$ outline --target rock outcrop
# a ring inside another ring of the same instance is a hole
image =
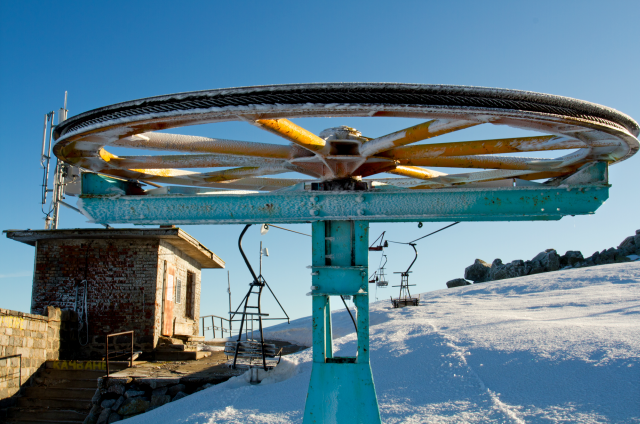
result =
[[[633,260],[640,260],[640,230],[636,230],[635,235],[626,237],[617,248],[610,248],[597,252],[585,259],[580,251],[567,251],[564,255],[560,256],[555,249],[547,249],[530,260],[517,260],[504,264],[501,259],[495,259],[491,265],[480,259],[476,259],[473,264],[465,268],[464,279],[460,278],[448,281],[445,285],[449,288],[462,286],[470,284],[467,280],[471,280],[474,284],[548,272],[564,269],[576,268],[626,262]]]
[[[489,280],[489,274],[491,266],[487,263],[480,259],[476,259],[473,264],[465,269],[464,279],[473,281],[475,283],[483,282]]]

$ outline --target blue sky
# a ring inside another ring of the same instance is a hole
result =
[[[62,106],[64,91],[68,91],[70,116],[101,106],[142,97],[185,91],[248,85],[310,82],[371,81],[452,84],[498,87],[551,93],[604,104],[640,120],[639,31],[640,1],[424,2],[250,2],[23,2],[0,2],[0,122],[0,196],[0,229],[44,227],[40,204],[41,170],[39,160],[43,114]],[[447,280],[463,276],[464,268],[476,259],[529,259],[543,249],[580,250],[586,255],[617,244],[640,227],[639,158],[635,157],[610,169],[611,197],[594,216],[567,218],[554,222],[464,223],[424,240],[418,246],[420,255],[411,278],[418,292],[442,289]],[[274,229],[261,238],[272,254],[264,262],[264,273],[292,317],[308,315],[311,301],[303,295],[309,290],[310,239]],[[0,308],[29,311],[34,248],[0,237]],[[243,296],[250,278],[235,247],[241,226],[193,226],[184,228],[224,259],[231,274],[234,303]],[[373,138],[408,126],[401,120],[323,119],[298,121],[312,131],[344,124],[354,126]],[[188,128],[183,133],[254,141],[283,142],[276,137],[240,122]],[[204,271],[201,315],[227,313],[226,271]],[[439,223],[427,224],[420,230],[413,224],[372,224],[373,239],[385,229],[390,240],[408,241],[441,227]],[[481,125],[441,141],[517,136],[523,131]],[[388,248],[388,272],[402,271],[413,258],[407,245]],[[60,227],[70,228],[91,226],[79,215],[63,209]],[[246,237],[245,246],[258,252],[259,232],[254,228]],[[378,290],[378,298],[388,298],[396,289]],[[295,230],[310,233],[310,225],[295,225]],[[371,266],[378,263],[379,255],[371,255]]]

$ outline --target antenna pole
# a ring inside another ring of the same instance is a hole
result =
[[[229,336],[231,336],[232,326],[232,311],[231,313],[232,307],[231,293],[230,282],[230,272],[228,269],[228,288],[229,308]]]
[[[66,164],[58,159],[56,159],[56,164],[53,182],[53,187],[52,210],[53,208],[51,227],[53,229],[57,229],[59,221],[60,203],[64,197],[64,180],[68,169]],[[65,121],[67,118],[67,100],[68,92],[65,91],[64,105],[63,108],[59,109],[58,118],[58,125]],[[52,115],[51,126],[51,130],[53,130],[53,117]],[[50,138],[50,143],[49,148],[51,151],[52,138]]]
[[[263,254],[262,247],[262,241],[260,241],[260,254],[259,271],[259,275],[263,274],[262,273],[262,258]]]

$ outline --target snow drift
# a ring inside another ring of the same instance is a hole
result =
[[[422,295],[421,306],[412,308],[390,309],[388,300],[371,304],[371,362],[383,423],[533,422],[640,423],[640,263],[626,263],[548,273],[431,292]],[[244,375],[131,419],[130,423],[298,423],[302,421],[306,392],[311,370],[311,351],[307,350],[283,358],[281,365],[259,385],[253,387]],[[265,336],[306,345],[311,345],[309,317],[265,329]],[[345,310],[333,314],[336,355],[354,355],[356,347],[353,325]]]

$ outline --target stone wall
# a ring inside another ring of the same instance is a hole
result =
[[[20,386],[28,382],[30,377],[43,365],[46,360],[56,360],[65,355],[65,349],[73,349],[74,343],[75,315],[70,311],[64,311],[50,306],[45,308],[47,315],[40,315],[25,313],[4,309],[0,309],[0,357],[22,354],[20,369],[20,358],[0,359],[0,407],[5,406],[3,401],[17,393]],[[19,378],[21,368],[21,382]],[[61,345],[66,348],[61,350]]]
[[[100,359],[104,353],[106,334],[135,330],[135,349],[140,350],[151,350],[154,346],[154,320],[158,305],[156,299],[157,258],[160,240],[111,240],[53,239],[37,241],[31,313],[42,314],[46,306],[51,305],[64,309],[76,310],[76,285],[79,285],[79,302],[83,299],[83,281],[88,280],[87,300],[88,336],[81,330],[81,346],[72,359]],[[122,343],[128,344],[122,337]]]

